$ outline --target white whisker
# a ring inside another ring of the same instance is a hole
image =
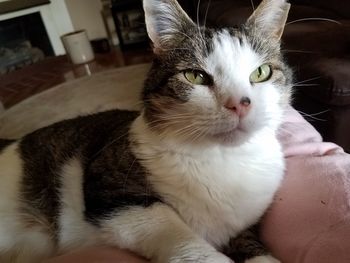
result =
[[[126,192],[126,187],[127,181],[133,166],[134,166],[135,163],[137,159],[135,157],[131,164],[125,176],[124,182],[123,184],[123,188],[125,194]]]
[[[192,51],[190,52],[194,51],[188,48],[173,48],[171,49],[164,49],[164,51],[172,51],[179,50],[183,50]]]
[[[326,110],[322,112],[311,114],[306,113],[299,110],[297,110],[303,117],[307,118],[311,118],[312,120],[323,121],[328,121],[325,119],[323,119],[319,118],[313,116],[318,115],[319,115],[329,111],[331,110]]]
[[[292,53],[303,53],[314,54],[317,52],[311,51],[297,50],[293,50],[285,49],[280,51],[283,51],[281,52]]]
[[[294,84],[293,87],[309,87],[314,86],[318,86],[321,84]]]
[[[173,31],[178,33],[184,36],[190,40],[193,41],[193,39],[185,33],[179,30],[173,29],[172,28]]]
[[[92,158],[95,158],[97,156],[103,151],[107,148],[114,144],[114,143],[118,142],[118,140],[126,136],[128,136],[129,132],[130,131],[126,132],[127,133],[123,134],[110,142],[104,146],[104,147],[94,154]]]
[[[197,6],[197,27],[200,38],[200,39],[204,44],[205,42],[205,41],[201,31],[200,21],[199,20],[200,6],[201,0],[199,0]]]
[[[303,83],[318,79],[323,78],[320,76],[316,76],[318,77],[315,77],[304,80],[294,83],[294,85],[302,84]]]
[[[203,22],[204,25],[204,29],[206,26],[207,18],[209,10],[210,4],[211,4],[211,0],[209,0],[207,6],[205,15],[204,20],[204,24]]]
[[[253,9],[254,12],[255,10],[255,6],[253,0],[250,0],[252,9]]]
[[[320,115],[324,113],[332,111],[329,109],[327,109],[316,113],[307,114],[309,115],[307,116],[315,116]]]
[[[338,21],[332,19],[324,18],[320,18],[316,17],[314,18],[306,18],[294,20],[287,23],[286,22],[286,26],[292,24],[305,21],[322,21],[335,23],[339,25],[340,25],[342,24]]]

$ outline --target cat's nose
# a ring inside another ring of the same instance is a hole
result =
[[[242,97],[240,101],[240,103],[241,105],[246,107],[250,106],[251,102],[250,98],[246,97]]]
[[[246,116],[250,109],[251,103],[251,101],[249,97],[243,96],[238,103],[237,100],[234,99],[236,98],[231,97],[227,100],[224,106],[229,110],[233,112],[239,116],[239,117],[243,117]]]

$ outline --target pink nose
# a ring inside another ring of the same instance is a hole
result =
[[[232,111],[240,117],[242,118],[242,117],[246,116],[250,109],[251,101],[248,97],[242,97],[239,103],[235,102],[237,101],[232,97],[230,97],[226,102],[224,106],[231,111]]]

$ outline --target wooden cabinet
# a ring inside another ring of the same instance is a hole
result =
[[[111,9],[113,18],[115,23],[116,29],[120,44],[121,50],[126,50],[134,48],[147,47],[149,46],[149,40],[147,34],[145,22],[144,18],[144,14],[141,0],[116,0],[112,1],[112,5]]]

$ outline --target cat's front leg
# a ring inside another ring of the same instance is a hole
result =
[[[207,242],[195,234],[168,205],[157,203],[147,208],[141,207],[132,207],[117,213],[109,219],[101,220],[101,224],[104,239],[108,244],[131,250],[149,259],[155,263],[214,263],[228,263],[232,262],[229,258],[219,252]]]
[[[230,258],[234,259],[236,263],[281,263],[279,260],[272,256],[262,242],[260,241],[258,232],[258,225],[255,225],[250,228],[245,230],[238,236],[230,240],[229,244],[223,249],[225,254],[229,256]]]
[[[252,258],[245,261],[245,263],[280,263],[282,262],[270,255],[260,255],[262,256],[257,256]]]

